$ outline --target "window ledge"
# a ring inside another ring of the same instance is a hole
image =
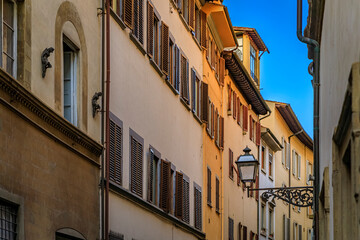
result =
[[[272,176],[269,176],[269,178],[271,181],[275,181],[274,180]]]
[[[189,105],[183,97],[180,97],[180,100],[182,104],[186,107],[188,111],[191,111],[191,109]]]
[[[220,215],[220,213],[219,209],[216,209],[216,214]]]
[[[266,176],[266,170],[263,168],[261,168],[261,170]]]
[[[202,51],[203,50],[199,42],[192,32],[191,31],[192,37],[194,40],[197,46],[199,47],[200,51]]]
[[[230,116],[232,115],[232,111],[231,110],[227,110],[227,115]]]
[[[110,14],[113,18],[119,25],[123,30],[127,27],[126,26],[121,18],[116,14],[112,8],[110,8]]]
[[[141,44],[134,34],[132,32],[132,30],[129,34],[129,36],[132,41],[144,56],[146,53],[145,49],[144,48],[143,44]]]
[[[189,31],[190,32],[191,31],[189,26],[186,20],[182,14],[179,8],[178,11],[180,18],[184,25],[188,32]]]
[[[266,229],[261,229],[260,235],[264,236],[265,238],[266,236]]]
[[[195,112],[192,111],[194,118],[198,121],[201,126],[202,124],[202,123],[201,119],[197,116]]]
[[[163,73],[155,61],[151,58],[149,59],[150,63],[160,76],[162,79],[164,76],[164,74]]]
[[[165,80],[166,83],[173,92],[175,95],[179,95],[179,93],[175,88],[170,82],[168,78],[166,79]],[[173,0],[169,0],[171,1]]]
[[[212,209],[213,208],[211,204],[212,203],[207,202],[207,206],[211,208]]]
[[[205,234],[194,227],[165,212],[161,209],[132,193],[126,189],[111,181],[109,182],[110,186],[110,190],[114,193],[117,194],[125,199],[130,201],[146,210],[159,216],[171,222],[178,227],[192,234],[198,238],[202,240],[205,240]]]

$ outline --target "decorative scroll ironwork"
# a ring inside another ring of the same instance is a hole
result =
[[[314,187],[311,186],[307,187],[291,187],[273,188],[253,189],[249,189],[249,191],[260,191],[264,190],[266,191],[262,193],[261,197],[267,200],[271,197],[282,200],[290,204],[300,207],[305,207],[312,206],[313,204],[313,188]]]

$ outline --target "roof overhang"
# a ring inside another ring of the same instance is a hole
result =
[[[263,115],[268,114],[266,113],[271,112],[268,106],[262,97],[259,91],[253,82],[249,74],[242,63],[238,56],[231,51],[224,51],[223,56],[225,60],[225,64],[232,78],[235,82],[238,88],[245,98],[247,102],[251,104],[252,108],[256,114]]]
[[[303,128],[300,123],[294,112],[289,104],[280,103],[276,103],[276,108],[279,112],[283,118],[290,129],[294,134],[299,133],[296,136],[300,141],[310,149],[313,150],[313,141]]]
[[[279,141],[275,136],[270,129],[265,127],[261,126],[261,137],[270,148],[275,152],[281,150],[283,147]]]
[[[269,50],[258,33],[255,28],[241,27],[234,27],[234,32],[235,30],[236,35],[241,35],[245,33],[246,34],[250,37],[260,51],[265,51],[269,53],[271,52]]]
[[[214,23],[216,30],[218,33],[222,43],[224,49],[225,48],[233,48],[237,47],[237,39],[234,31],[232,25],[227,8],[223,5],[219,3],[215,2],[207,2],[202,6],[201,10],[211,17]]]

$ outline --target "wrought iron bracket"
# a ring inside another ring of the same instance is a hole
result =
[[[93,118],[95,118],[96,113],[102,111],[100,110],[101,108],[100,106],[97,102],[99,98],[100,97],[102,96],[102,92],[96,92],[92,98],[92,102]]]
[[[263,199],[267,200],[271,197],[274,197],[275,199],[282,200],[290,204],[300,207],[305,207],[312,206],[313,204],[313,186],[308,186],[304,187],[289,187],[267,188],[251,189],[247,186],[248,192],[249,195],[249,191],[264,191],[261,196]]]
[[[54,50],[54,48],[52,47],[48,48],[44,48],[46,49],[42,52],[41,56],[42,70],[42,78],[44,78],[46,74],[46,70],[49,68],[52,68],[52,66],[48,59],[48,58],[50,55]]]

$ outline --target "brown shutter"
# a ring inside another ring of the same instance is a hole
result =
[[[224,146],[224,118],[222,117],[220,117],[220,146],[223,150]]]
[[[163,72],[167,75],[169,74],[169,28],[162,20],[161,31],[161,48],[162,52],[161,57],[161,68]]]
[[[249,132],[250,132],[249,136],[250,140],[253,140],[253,136],[254,138],[253,133],[253,126],[254,128],[253,123],[252,117],[250,114],[249,119],[250,124],[249,128]]]
[[[248,131],[248,109],[244,104],[243,106],[243,129],[244,131]]]
[[[143,25],[144,21],[143,17],[144,19],[143,6],[143,0],[139,0],[139,7],[138,5],[139,10],[138,25],[139,23],[138,29],[139,33],[138,35],[138,39],[141,44],[144,44],[144,27]]]
[[[259,178],[260,177],[256,176],[256,181],[255,186],[257,190],[259,187]],[[256,198],[258,201],[259,197],[259,191],[255,191],[256,193]]]
[[[150,157],[148,167],[148,186],[147,197],[149,202],[153,202],[154,198],[153,197],[153,188],[154,170],[154,158],[155,158],[154,154],[151,149],[150,152]]]
[[[243,226],[243,240],[247,240],[247,227],[245,226]]]
[[[196,188],[194,188],[194,193],[195,205],[194,210],[195,208],[195,228],[199,229],[197,230],[202,230],[202,195],[200,190]]]
[[[221,57],[220,56],[219,65],[219,75],[220,75],[219,77],[221,85],[224,85],[225,73],[225,59]]]
[[[215,122],[215,108],[213,102],[212,105],[212,114],[211,112],[212,116],[212,119],[211,124],[212,122],[211,132],[211,136],[214,137]]]
[[[236,103],[237,99],[237,96],[235,90],[233,93],[233,118],[236,119],[236,114],[237,110],[236,105],[237,107],[237,101]]]
[[[218,136],[219,138],[218,133],[218,126],[219,128],[218,123],[218,111],[216,108],[215,115],[214,114],[215,118],[214,120],[215,122],[215,127],[214,132],[215,130],[215,135],[214,139],[215,137],[215,142],[218,147]]]
[[[190,221],[190,207],[189,190],[189,182],[184,179],[183,180],[183,215],[182,220],[187,223],[191,222]]]
[[[133,29],[133,0],[124,0],[124,23],[131,29]]]
[[[182,218],[183,214],[183,174],[179,172],[176,172],[176,183],[175,204],[175,216],[179,218]]]
[[[130,171],[131,177],[131,191],[141,197],[142,197],[143,187],[143,148],[142,144],[138,142],[135,138],[131,137],[131,173]]]
[[[207,169],[207,202],[210,206],[211,204],[211,171],[208,167]]]
[[[232,180],[233,178],[233,153],[231,149],[229,147],[229,176]]]
[[[190,30],[191,28],[194,32],[195,26],[195,0],[189,0],[189,24]]]
[[[169,212],[170,208],[170,184],[171,170],[171,166],[170,162],[164,161],[166,160],[161,160],[160,187],[160,208],[162,208],[165,212]]]
[[[258,145],[259,147],[260,143],[261,130],[260,123],[258,122],[256,122],[256,145]]]
[[[201,115],[201,119],[202,121],[207,123],[208,121],[208,84],[207,84],[203,82],[201,83],[202,89],[201,96],[201,110],[202,108]]]
[[[206,12],[205,14],[202,10],[200,13],[201,14],[200,18],[201,24],[201,45],[203,48],[207,48],[206,44],[207,38],[206,40],[207,35],[207,31],[206,27],[207,21],[207,17]]]
[[[122,185],[122,128],[116,124],[115,123],[114,121],[110,120],[110,145],[109,143],[110,152],[109,156],[110,160],[109,165],[109,174],[110,180],[114,181],[120,185]]]
[[[241,222],[239,222],[238,227],[238,234],[239,232],[238,236],[238,240],[241,240],[242,239],[241,234],[242,226]]]
[[[212,39],[211,41],[211,67],[214,68],[215,68],[215,43]]]
[[[240,124],[240,114],[241,110],[240,105],[240,100],[238,96],[237,98],[237,106],[238,112],[237,110],[237,115],[236,120],[237,118],[237,123]]]
[[[252,231],[250,231],[250,240],[253,240],[254,235]]]
[[[220,198],[220,185],[219,180],[220,179],[216,178],[216,211],[219,212]]]
[[[228,84],[228,115],[231,111],[231,104],[232,104],[231,100],[232,92],[231,88],[231,84]]]
[[[147,8],[147,51],[149,56],[152,57],[154,56],[153,50],[154,46],[154,34],[153,30],[154,20],[154,10],[152,5],[148,1]]]

